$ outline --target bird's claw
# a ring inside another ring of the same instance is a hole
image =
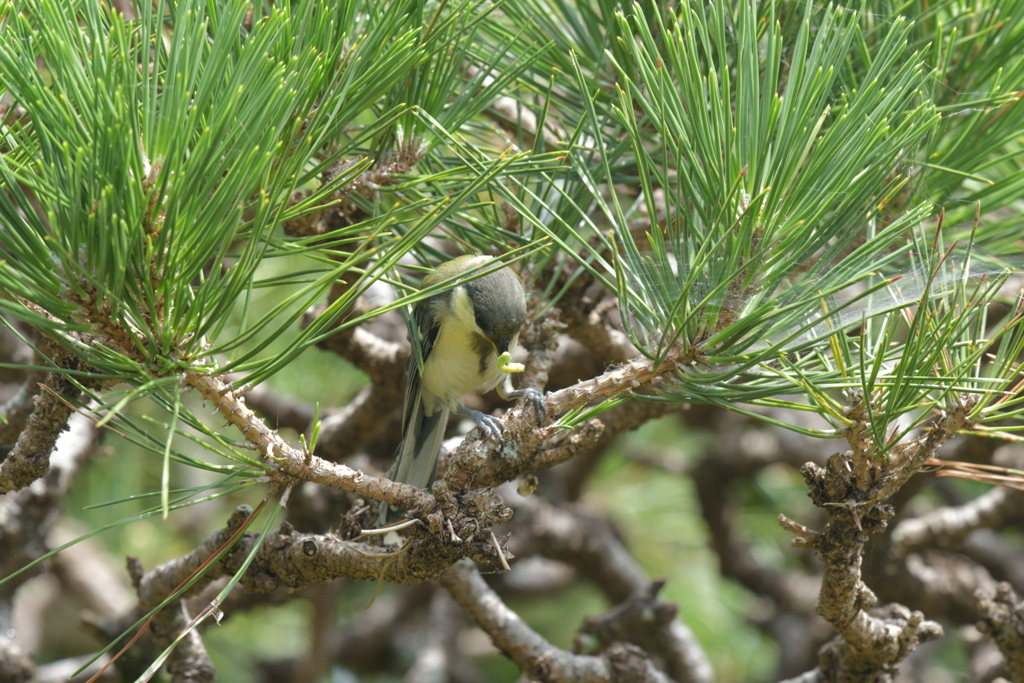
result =
[[[482,412],[468,409],[464,409],[461,413],[471,418],[485,434],[485,439],[491,436],[500,441],[502,434],[502,423],[500,419]]]
[[[500,442],[502,435],[502,423],[501,419],[485,413],[463,407],[456,412],[472,419],[484,433],[485,439],[492,436]],[[543,424],[546,413],[543,394],[538,390],[530,388],[526,388],[509,392],[508,397],[515,399],[521,398],[532,403],[537,413],[539,424]]]
[[[536,411],[538,418],[538,423],[543,424],[546,412],[543,393],[533,388],[523,388],[516,391],[512,394],[514,398],[521,398],[532,403]]]
[[[527,398],[533,402],[537,414],[538,424],[543,424],[546,416],[546,411],[543,393],[537,390],[532,390],[531,388],[529,397]]]

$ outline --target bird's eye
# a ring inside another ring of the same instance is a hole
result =
[[[483,327],[483,320],[480,314],[476,314],[475,317],[475,321],[478,327],[482,329]]]

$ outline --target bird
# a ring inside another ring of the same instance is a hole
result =
[[[449,414],[453,412],[470,418],[483,430],[485,437],[501,438],[501,421],[496,417],[465,407],[461,401],[464,395],[475,390],[485,393],[495,389],[505,401],[522,398],[534,403],[539,419],[543,419],[543,395],[533,388],[513,389],[511,374],[525,369],[521,364],[511,362],[526,315],[526,293],[518,276],[505,266],[473,279],[459,279],[454,286],[417,302],[412,312],[418,339],[409,340],[421,347],[422,370],[414,348],[407,364],[408,377],[403,408],[402,439],[397,458],[387,476],[394,481],[427,489],[436,477],[439,455]],[[441,264],[422,281],[424,289],[463,275],[470,276],[493,264],[493,258],[485,255],[463,255]],[[398,512],[382,502],[377,525],[383,526],[397,518]]]

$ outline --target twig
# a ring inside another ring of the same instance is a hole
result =
[[[917,517],[904,520],[893,530],[892,539],[895,552],[906,553],[925,547],[954,547],[975,529],[996,527],[1006,520],[1017,518],[1024,514],[1024,492],[998,488],[994,489],[961,506],[944,506]]]
[[[46,379],[46,374],[41,372],[33,371],[26,374],[26,378],[15,395],[13,396],[0,407],[0,413],[3,417],[3,421],[0,421],[0,444],[10,444],[16,442],[26,425],[35,408],[34,398],[40,393],[39,383]]]
[[[819,652],[820,667],[829,680],[872,681],[901,661],[920,644],[940,637],[943,629],[937,623],[925,620],[923,614],[894,603],[872,611],[878,600],[862,580],[861,565],[868,534],[884,530],[895,511],[885,501],[932,457],[945,441],[963,427],[974,403],[973,397],[957,398],[923,436],[897,447],[891,458],[883,458],[875,453],[868,426],[870,412],[859,392],[849,392],[847,415],[851,420],[844,434],[851,447],[849,452],[830,456],[824,469],[809,462],[802,470],[812,501],[829,513],[829,523],[822,532],[805,540],[807,546],[815,549],[825,564],[817,612],[832,624],[839,636]]]
[[[472,564],[464,561],[449,568],[441,577],[441,582],[463,610],[522,671],[533,679],[561,683],[670,683],[670,679],[655,668],[643,651],[636,647],[618,643],[600,656],[577,655],[555,647],[525,624],[515,612],[508,608],[486,583]]]
[[[997,588],[994,595],[980,591],[976,594],[978,610],[981,616],[978,628],[993,639],[1004,656],[1006,675],[1011,681],[1024,681],[1024,606],[1008,583],[1000,583]]]
[[[80,390],[57,373],[48,373],[42,385],[50,390],[36,396],[34,408],[18,438],[14,448],[0,464],[0,494],[23,488],[45,474],[49,468],[49,458],[61,432],[67,430],[67,422],[74,410],[58,397],[66,397],[73,403],[81,394]]]
[[[638,595],[646,595],[651,589],[651,582],[607,522],[575,511],[553,506],[533,496],[522,498],[510,493],[507,497],[514,502],[515,515],[512,524],[514,553],[518,556],[540,555],[566,563],[592,582],[612,604],[620,604]],[[676,618],[662,625],[645,644],[664,662],[668,676],[681,683],[710,683],[715,677],[709,661],[697,639],[685,624]]]
[[[207,401],[214,403],[221,415],[240,430],[247,440],[257,445],[263,456],[277,463],[276,474],[330,486],[386,502],[407,510],[429,512],[434,506],[434,498],[419,488],[364,474],[341,464],[334,464],[289,445],[274,431],[269,429],[246,405],[242,398],[220,393],[225,384],[218,377],[190,371],[184,375],[185,381],[199,391]],[[281,484],[287,483],[283,478]]]

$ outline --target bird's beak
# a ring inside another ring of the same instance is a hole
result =
[[[511,343],[511,338],[501,338],[494,341],[497,352],[499,356],[509,351],[509,347]]]

